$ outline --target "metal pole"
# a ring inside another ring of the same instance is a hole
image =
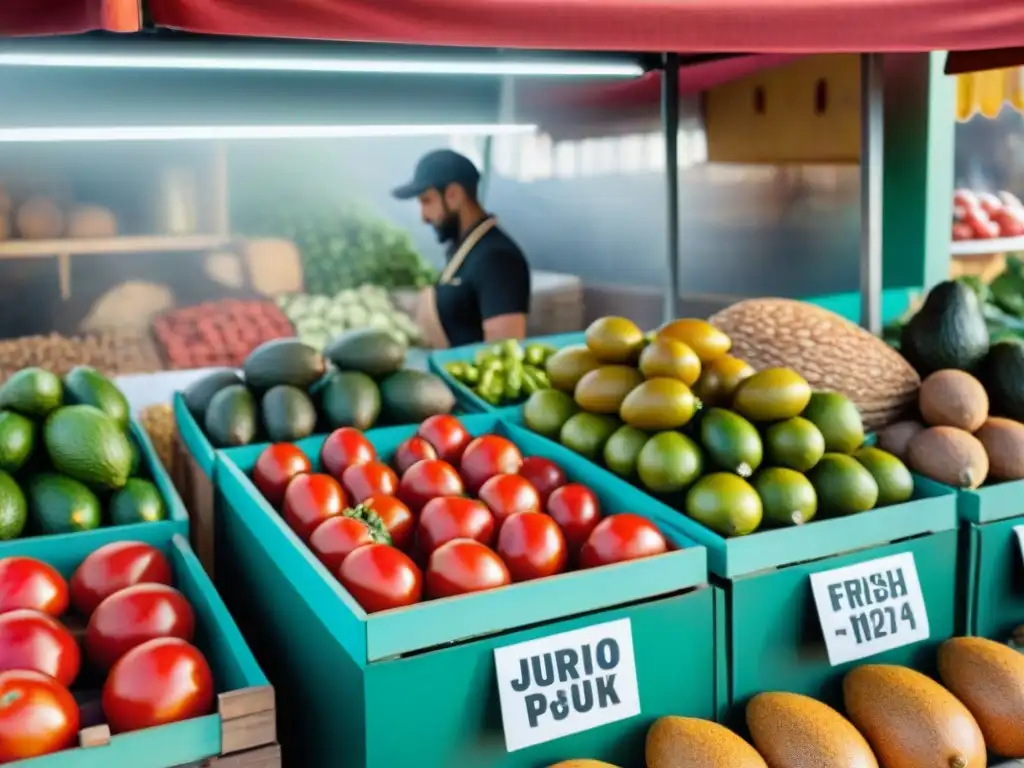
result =
[[[861,54],[861,118],[860,185],[861,224],[860,243],[860,279],[861,325],[876,335],[882,331],[881,304],[882,284],[884,124],[883,59],[882,54]]]
[[[679,56],[673,52],[664,55],[664,69],[662,78],[661,109],[662,124],[665,137],[666,185],[667,220],[666,224],[668,273],[665,291],[663,314],[666,323],[678,316],[679,304],[679,185],[678,140],[680,116],[679,95]]]
[[[515,119],[515,102],[516,98],[514,77],[506,76],[501,79],[498,104],[498,123],[513,123]],[[494,139],[493,135],[487,135],[484,140],[482,155],[482,165],[478,196],[481,203],[485,201],[493,175],[493,161]]]

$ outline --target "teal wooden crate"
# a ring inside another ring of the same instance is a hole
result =
[[[230,606],[252,631],[251,641],[273,680],[280,680],[279,701],[288,740],[284,750],[301,764],[314,766],[347,765],[380,768],[414,764],[427,768],[531,768],[575,756],[590,756],[628,766],[642,759],[643,734],[653,718],[667,713],[709,717],[715,712],[715,590],[706,584],[706,552],[678,533],[668,533],[678,550],[660,556],[367,616],[261,498],[247,477],[262,448],[254,447],[218,452],[216,476],[219,497],[218,568],[232,569],[224,577]],[[495,648],[624,617],[631,620],[642,705],[641,716],[516,752],[505,752],[493,656]],[[570,479],[586,481],[598,495],[607,513],[629,510],[644,514],[645,498],[635,489],[609,487],[584,475],[585,461],[561,462]],[[547,447],[535,436],[507,426],[492,415],[474,415],[462,419],[472,434],[507,434],[528,455],[547,455]],[[408,427],[373,430],[368,434],[383,457],[415,430]],[[309,439],[296,444],[315,461],[323,439]]]
[[[184,537],[179,534],[167,535],[154,525],[105,530],[108,540],[141,540],[159,548],[168,556],[175,575],[175,585],[188,599],[196,614],[196,645],[203,651],[213,671],[218,694],[266,686],[268,682],[221,599],[206,576]],[[221,754],[223,750],[222,733],[224,723],[220,714],[215,714],[169,725],[114,736],[103,746],[74,749],[16,763],[25,768],[169,768],[196,762]],[[61,537],[42,537],[17,541],[2,554],[30,556],[51,564],[67,577],[85,557],[102,544],[85,536],[75,536],[61,541]]]
[[[188,409],[182,393],[175,392],[172,405],[176,427],[183,445],[196,462],[201,471],[209,478],[213,478],[215,459],[215,450],[199,424]]]
[[[746,575],[726,581],[723,596],[728,629],[729,704],[721,710],[722,719],[733,726],[742,723],[742,709],[748,699],[761,691],[790,691],[812,696],[840,707],[842,676],[853,667],[867,662],[905,665],[927,673],[934,673],[937,645],[956,633],[957,531],[948,530],[755,574]],[[812,574],[901,553],[913,553],[928,616],[930,635],[924,640],[863,659],[831,667],[829,661],[810,584]]]
[[[41,540],[56,547],[73,546],[72,542],[83,542],[88,552],[108,542],[128,538],[140,538],[145,534],[157,540],[169,540],[173,534],[188,534],[189,516],[167,472],[159,458],[145,430],[133,419],[130,425],[131,433],[140,449],[140,474],[153,482],[160,492],[167,512],[166,520],[119,526],[102,527],[91,531],[23,538],[0,542],[0,557],[12,554],[26,543]]]
[[[810,303],[815,304],[838,314],[855,323],[860,323],[861,305],[861,295],[858,291],[845,293],[805,297],[800,300]],[[884,324],[897,319],[905,312],[915,299],[923,294],[923,288],[893,288],[883,290],[881,298],[881,318]]]
[[[488,403],[454,378],[445,369],[446,365],[453,362],[471,361],[479,350],[486,349],[493,345],[489,343],[480,343],[442,350],[431,351],[427,358],[430,371],[440,376],[455,394],[457,400],[468,412],[479,413],[489,413],[495,411],[497,407]],[[537,337],[529,339],[523,343],[545,343],[557,348],[584,343],[584,332],[577,332]]]
[[[723,578],[735,578],[767,569],[839,554],[924,534],[952,530],[957,527],[957,498],[954,489],[915,475],[915,492],[912,501],[850,516],[816,520],[802,526],[764,530],[742,537],[724,538],[661,501],[653,501],[650,511],[664,526],[671,527],[708,549],[708,567],[710,572]],[[612,484],[634,488],[629,483],[601,466],[578,457],[569,450],[546,438],[534,434],[534,439],[545,442],[555,461],[565,461],[571,456],[584,463],[589,477],[603,476]],[[502,409],[498,417],[523,430],[521,408]]]
[[[964,602],[964,621],[967,633],[1000,640],[1004,639],[1018,626],[1024,623],[1024,564],[1021,541],[1015,529],[1024,527],[1024,481],[997,484],[970,491],[958,491],[959,512],[964,524],[962,547],[964,555],[962,563]]]

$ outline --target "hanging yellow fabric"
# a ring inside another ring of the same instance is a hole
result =
[[[976,113],[988,118],[996,118],[1005,105],[1024,112],[1024,67],[977,72],[957,76],[957,95],[956,118],[961,121],[970,120]]]

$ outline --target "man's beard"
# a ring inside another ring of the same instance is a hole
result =
[[[439,242],[443,244],[453,242],[460,236],[460,221],[457,213],[453,211],[449,211],[446,206],[445,211],[445,216],[440,223],[433,225]]]

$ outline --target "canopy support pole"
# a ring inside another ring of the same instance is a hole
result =
[[[664,55],[664,69],[661,84],[661,115],[663,129],[665,136],[666,188],[667,220],[666,225],[668,274],[665,289],[663,316],[666,323],[679,316],[679,282],[680,260],[679,235],[679,179],[678,140],[680,117],[679,90],[679,76],[680,64],[678,54],[670,53]]]
[[[884,128],[883,58],[881,54],[861,54],[861,135],[860,158],[860,198],[861,220],[860,245],[860,322],[864,328],[877,335],[882,331],[881,307],[882,283]]]

